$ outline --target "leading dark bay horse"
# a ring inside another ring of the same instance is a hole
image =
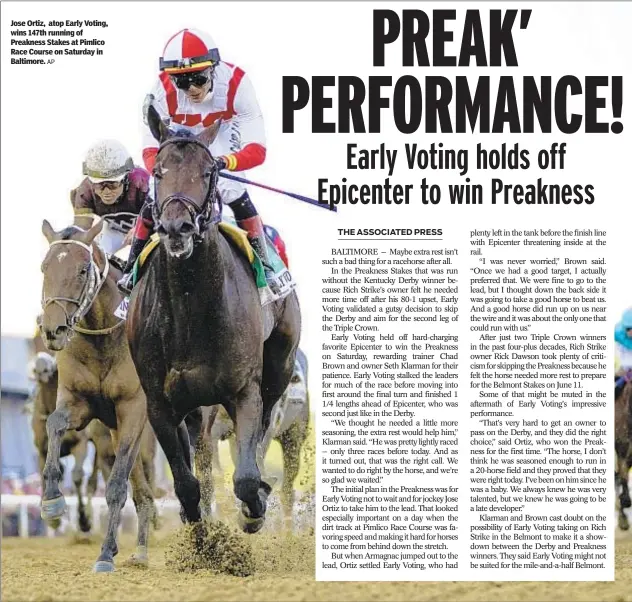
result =
[[[218,129],[213,125],[198,136],[169,130],[151,106],[148,113],[149,126],[160,145],[153,174],[156,182],[154,220],[161,240],[130,300],[127,329],[133,359],[146,394],[149,419],[170,464],[183,520],[195,522],[200,520],[200,486],[192,471],[189,437],[184,420],[187,415],[201,406],[223,405],[235,424],[238,462],[233,477],[235,495],[242,503],[242,528],[247,532],[256,532],[263,526],[270,487],[261,477],[259,462],[261,440],[269,424],[272,410],[290,382],[299,341],[301,322],[298,300],[295,293],[262,307],[252,268],[244,254],[222,235],[217,225],[221,215],[216,187],[218,172],[208,148]]]
[[[114,571],[114,557],[117,553],[117,532],[127,495],[127,482],[131,475],[133,497],[138,517],[138,550],[130,560],[132,564],[146,565],[149,522],[155,510],[152,492],[144,474],[141,462],[137,460],[143,430],[146,424],[146,400],[130,355],[123,324],[112,314],[122,299],[116,284],[121,273],[112,268],[106,255],[93,241],[100,231],[102,222],[85,231],[73,226],[56,233],[48,222],[44,221],[42,231],[50,246],[42,265],[44,277],[40,327],[48,348],[55,351],[59,375],[56,408],[47,419],[48,448],[43,476],[42,516],[49,521],[59,518],[65,510],[65,502],[59,488],[60,473],[59,460],[62,438],[70,428],[81,432],[95,417],[111,429],[116,455],[106,490],[109,517],[105,539],[94,569],[98,572]]]
[[[632,465],[632,369],[617,375],[617,386],[615,392],[615,447],[617,463],[617,469],[615,473],[615,483],[617,487],[618,524],[620,529],[629,530],[629,522],[624,510],[630,508],[632,504],[628,485],[630,469]]]

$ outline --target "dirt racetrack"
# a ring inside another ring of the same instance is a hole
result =
[[[1,599],[8,602],[23,601],[49,602],[58,601],[193,601],[242,602],[323,601],[330,602],[487,601],[558,602],[577,601],[632,602],[632,533],[617,534],[616,561],[616,581],[596,583],[466,582],[338,583],[315,582],[315,537],[310,534],[292,535],[275,533],[271,522],[262,532],[250,537],[255,573],[248,577],[219,575],[207,570],[192,572],[177,572],[165,563],[173,549],[174,531],[180,529],[179,518],[151,535],[149,569],[123,567],[124,560],[135,550],[132,535],[121,537],[116,573],[94,575],[91,568],[99,553],[101,537],[94,534],[90,543],[77,544],[71,535],[60,538],[4,538],[1,547]],[[307,447],[301,472],[295,482],[300,494],[313,489],[313,437]],[[280,449],[274,445],[269,458],[271,472],[276,473],[281,465]],[[308,505],[300,522],[308,531],[313,522],[313,508]],[[225,479],[230,479],[227,448],[219,451],[226,468]],[[234,516],[226,522],[234,525]]]
[[[121,601],[295,601],[451,601],[455,600],[498,601],[619,601],[632,600],[632,537],[617,539],[616,581],[599,583],[539,583],[519,582],[451,583],[316,583],[314,579],[314,535],[284,536],[265,531],[252,537],[257,572],[251,577],[233,577],[202,571],[181,574],[165,566],[165,552],[168,547],[168,539],[156,536],[150,553],[151,563],[149,569],[127,568],[120,565],[133,549],[133,539],[124,538],[118,558],[118,570],[112,574],[93,575],[91,568],[99,550],[99,543],[76,544],[70,538],[54,539],[41,538],[26,540],[7,538],[2,543],[2,601],[116,600]]]

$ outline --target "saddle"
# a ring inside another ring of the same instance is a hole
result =
[[[280,256],[277,248],[266,235],[266,240],[270,262],[270,267],[281,285],[281,290],[277,293],[273,292],[267,282],[263,263],[251,245],[246,232],[237,226],[233,220],[225,216],[219,224],[220,233],[241,252],[248,260],[252,268],[254,278],[257,285],[262,307],[273,301],[282,299],[289,295],[296,285],[289,271]],[[137,284],[143,274],[145,264],[160,242],[158,234],[153,234],[136,261],[133,270],[133,287]]]

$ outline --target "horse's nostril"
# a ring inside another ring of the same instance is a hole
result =
[[[60,336],[66,332],[67,332],[68,328],[66,325],[61,325],[57,327],[54,334],[56,335],[54,336]]]

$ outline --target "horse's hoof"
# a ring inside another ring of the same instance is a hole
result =
[[[630,508],[632,505],[632,501],[629,495],[622,495],[620,499],[620,503],[622,508]]]
[[[94,566],[93,571],[96,573],[107,573],[115,571],[114,563],[110,561],[106,561],[97,561]]]
[[[91,530],[92,526],[91,521],[87,517],[83,517],[83,519],[80,515],[79,522],[79,527],[81,532],[85,534],[89,534]]]
[[[76,532],[73,539],[74,543],[79,544],[88,544],[92,543],[92,539],[91,534],[90,532]]]
[[[127,561],[124,562],[125,566],[128,566],[140,568],[148,568],[149,562],[146,546],[145,548],[139,546],[136,552],[131,555]]]
[[[65,497],[61,496],[50,500],[42,500],[41,507],[41,515],[44,520],[51,521],[54,519],[59,519],[64,513],[66,509]]]
[[[240,527],[245,533],[249,534],[253,534],[258,532],[263,526],[265,522],[265,517],[254,518],[250,518],[241,513],[239,516],[239,523]]]

